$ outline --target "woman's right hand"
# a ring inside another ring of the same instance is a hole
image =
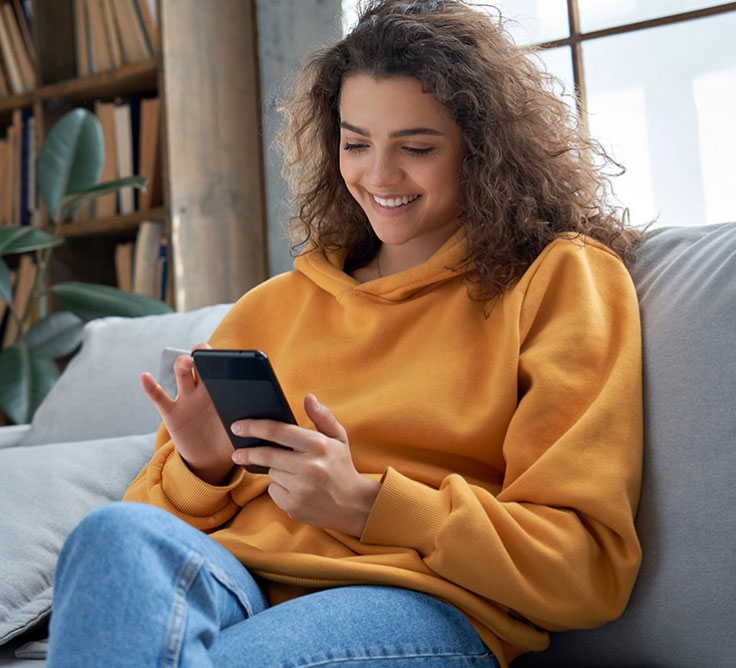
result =
[[[172,439],[176,449],[195,475],[208,483],[216,485],[223,483],[233,468],[232,456],[233,448],[228,436],[204,387],[197,377],[192,358],[188,355],[182,355],[175,360],[174,369],[177,383],[178,395],[176,399],[171,399],[150,373],[145,372],[140,376],[143,389],[158,411]],[[209,344],[198,344],[194,349],[210,349]]]

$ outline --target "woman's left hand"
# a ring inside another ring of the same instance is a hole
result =
[[[361,535],[374,501],[380,489],[380,483],[358,473],[352,460],[346,431],[327,407],[321,404],[313,394],[307,394],[304,404],[307,415],[315,425],[317,431],[272,420],[240,420],[231,426],[237,436],[253,437],[274,442],[293,449],[287,450],[268,446],[236,449],[231,458],[238,465],[260,465],[268,468],[271,481],[268,491],[274,502],[292,518],[317,527],[333,529],[356,537]]]

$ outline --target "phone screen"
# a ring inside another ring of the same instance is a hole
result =
[[[265,353],[257,350],[197,350],[192,354],[196,370],[210,397],[232,443],[235,448],[260,446],[285,447],[281,445],[260,439],[239,437],[231,432],[232,423],[241,419],[270,419],[295,424],[296,421]],[[264,473],[266,469],[248,466],[249,471]]]

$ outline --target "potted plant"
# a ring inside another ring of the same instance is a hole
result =
[[[172,311],[170,307],[163,302],[109,286],[65,281],[47,287],[47,270],[53,249],[65,241],[59,234],[59,227],[87,202],[124,187],[145,188],[145,179],[136,176],[99,184],[105,157],[103,133],[97,117],[88,110],[77,108],[64,115],[50,131],[39,154],[36,167],[38,193],[48,213],[50,232],[29,226],[17,227],[0,227],[0,302],[8,305],[8,317],[14,321],[18,333],[0,353],[0,407],[11,421],[19,424],[28,422],[59,376],[58,359],[71,354],[80,344],[83,324],[88,320],[109,315],[138,316]],[[9,268],[3,256],[34,252],[37,269],[33,285],[26,303],[19,308],[15,306]],[[49,291],[54,294],[67,310],[49,313]]]

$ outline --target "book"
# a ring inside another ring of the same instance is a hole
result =
[[[164,224],[160,222],[143,221],[138,229],[135,245],[135,254],[133,266],[133,292],[160,300],[161,290],[161,277],[160,250],[162,239],[165,233]]]
[[[26,90],[19,64],[16,57],[6,21],[4,12],[0,12],[0,50],[10,86],[10,89],[13,94],[21,94]]]
[[[12,123],[7,132],[10,149],[11,186],[9,199],[10,215],[10,225],[15,226],[20,225],[21,215],[21,186],[22,164],[22,109],[15,108],[12,114]]]
[[[0,140],[0,226],[10,226],[12,215],[12,166],[10,144],[8,138],[4,138]]]
[[[127,291],[131,291],[133,283],[133,256],[135,243],[131,242],[117,244],[115,248],[115,264],[118,288]]]
[[[111,56],[113,67],[120,67],[124,62],[120,41],[112,9],[111,0],[100,0],[102,7],[106,30]]]
[[[23,82],[25,90],[31,90],[36,87],[36,77],[34,68],[26,49],[18,22],[12,8],[11,4],[6,2],[2,7],[4,22],[7,29]]]
[[[170,295],[168,277],[169,253],[169,245],[167,236],[163,232],[159,238],[158,263],[158,285],[160,286],[159,299],[165,302]]]
[[[31,255],[21,255],[19,262],[13,298],[14,308],[19,317],[23,317],[30,294],[32,290],[36,275],[37,267]],[[12,345],[18,334],[19,329],[18,324],[15,318],[9,318],[6,328],[2,348]],[[27,328],[32,323],[30,318],[24,327]]]
[[[85,0],[74,0],[73,12],[74,14],[75,38],[76,64],[78,76],[83,77],[90,74],[90,57],[89,48],[88,25],[85,3]]]
[[[147,210],[153,206],[158,205],[161,200],[161,158],[159,133],[160,123],[160,98],[141,99],[140,123],[139,154],[140,158],[139,163],[138,174],[147,179],[146,191],[139,191],[138,210]]]
[[[9,83],[5,73],[4,67],[2,64],[2,58],[0,58],[0,98],[6,97],[10,95]]]
[[[112,58],[103,13],[101,0],[86,0],[87,12],[89,23],[89,32],[91,39],[92,51],[91,72],[101,72],[106,71],[112,68]]]
[[[28,165],[27,169],[28,187],[28,219],[29,224],[39,224],[40,220],[38,214],[37,190],[36,183],[36,156],[37,142],[36,121],[35,117],[32,113],[27,121],[28,143]]]
[[[134,5],[137,13],[137,17],[144,30],[144,35],[146,39],[148,51],[152,54],[159,50],[158,37],[158,30],[153,18],[153,13],[149,5],[148,0],[134,0]]]
[[[20,201],[19,220],[21,225],[28,225],[30,222],[31,214],[30,171],[32,162],[30,148],[30,139],[31,121],[33,114],[30,109],[23,109],[21,112],[21,142],[20,195]]]
[[[13,7],[16,19],[20,29],[27,54],[35,71],[37,67],[38,59],[35,50],[30,28],[30,14],[27,14],[21,0],[12,0]]]
[[[95,105],[95,114],[100,122],[104,138],[105,154],[105,160],[100,178],[101,182],[114,181],[117,177],[117,161],[115,123],[115,104],[98,101]],[[111,193],[96,199],[96,218],[110,217],[115,215],[117,206],[117,193]]]
[[[136,16],[132,0],[111,0],[112,4],[113,12],[119,34],[124,58],[126,62],[134,62],[148,57],[153,54],[148,52],[142,30]]]
[[[115,105],[114,111],[117,172],[117,178],[124,178],[133,175],[133,145],[130,107],[129,103],[121,103]],[[132,187],[126,187],[118,191],[119,213],[128,214],[134,212],[134,197]]]

